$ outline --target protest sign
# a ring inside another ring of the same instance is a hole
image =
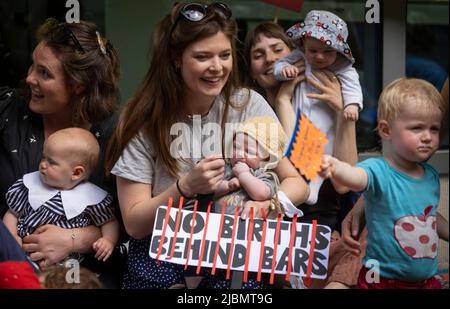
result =
[[[152,258],[183,265],[213,268],[213,273],[216,268],[231,270],[247,271],[262,273],[298,275],[306,277],[322,279],[326,277],[327,271],[329,247],[331,231],[329,227],[320,225],[281,221],[279,216],[277,220],[266,220],[258,219],[242,220],[237,216],[223,214],[208,213],[172,208],[167,213],[168,207],[162,205],[157,212],[149,253]]]

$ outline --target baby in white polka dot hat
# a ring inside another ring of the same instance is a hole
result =
[[[273,73],[276,79],[281,81],[294,79],[301,73],[295,64],[303,58],[305,62],[305,75],[309,81],[313,80],[318,81],[312,72],[318,71],[326,71],[331,83],[337,78],[341,86],[343,105],[343,116],[348,121],[358,121],[359,113],[363,106],[363,97],[358,74],[353,65],[355,61],[347,41],[348,35],[347,23],[332,12],[313,10],[308,13],[303,22],[297,23],[287,30],[287,34],[293,41],[298,48],[294,49],[288,56],[276,62]],[[296,87],[292,101],[295,110],[299,109],[319,129],[326,134],[328,142],[323,150],[327,154],[333,155],[336,126],[335,122],[336,116],[336,109],[315,97],[321,92],[308,82],[301,82]],[[323,180],[318,176],[310,185],[310,193],[306,203],[312,205],[316,203]]]
[[[323,178],[330,178],[338,192],[352,191],[359,192],[363,191],[365,206],[365,216],[368,232],[366,253],[358,280],[358,288],[421,288],[425,289],[440,288],[440,282],[435,278],[438,268],[438,238],[449,240],[449,223],[436,211],[439,204],[440,186],[438,173],[430,164],[426,163],[439,147],[439,133],[445,107],[443,100],[436,88],[425,80],[402,78],[394,81],[385,88],[380,96],[378,110],[378,132],[382,140],[383,156],[366,160],[354,167],[328,155],[323,158],[321,174]]]

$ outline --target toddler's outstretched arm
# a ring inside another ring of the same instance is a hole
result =
[[[119,225],[116,219],[114,219],[101,226],[102,237],[97,240],[93,245],[93,248],[96,252],[95,256],[98,260],[105,261],[110,257],[117,242],[119,237]]]
[[[233,172],[238,178],[241,186],[254,201],[263,201],[267,200],[271,198],[271,191],[265,182],[252,175],[250,172],[250,168],[244,163],[238,162],[233,168]]]
[[[322,159],[321,170],[319,173],[320,176],[326,179],[330,178],[337,192],[342,194],[350,191],[359,192],[364,190],[367,186],[368,179],[367,174],[364,169],[358,167],[354,167],[345,162],[343,162],[329,155],[324,155]]]

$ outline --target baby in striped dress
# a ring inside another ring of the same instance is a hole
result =
[[[97,141],[93,134],[86,130],[79,128],[68,128],[53,133],[46,140],[43,147],[43,152],[38,171],[25,175],[10,187],[6,195],[6,199],[9,209],[2,220],[21,246],[22,238],[34,232],[38,227],[49,224],[68,229],[82,228],[94,224],[101,229],[102,236],[93,245],[98,260],[106,261],[112,253],[119,236],[119,226],[113,215],[113,209],[111,205],[113,198],[105,191],[88,181],[90,174],[95,168],[98,161],[100,149]]]

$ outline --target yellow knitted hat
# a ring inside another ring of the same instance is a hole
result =
[[[271,155],[270,162],[272,163],[276,163],[281,160],[284,154],[286,139],[285,133],[278,120],[269,116],[258,116],[249,119],[240,125],[236,132],[236,133],[245,133],[257,141],[259,145]]]

